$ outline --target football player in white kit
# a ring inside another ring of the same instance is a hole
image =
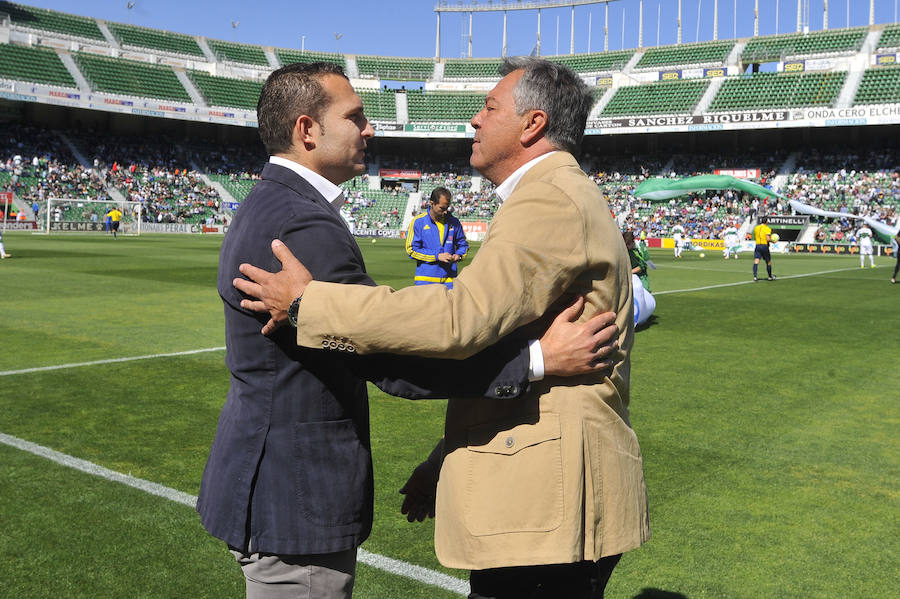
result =
[[[860,268],[864,268],[865,256],[868,255],[871,268],[875,268],[872,241],[872,230],[867,225],[863,225],[856,233],[857,241],[859,247],[860,257]]]
[[[675,258],[681,258],[682,251],[684,228],[680,225],[675,225],[672,230],[674,241],[675,246],[674,253]]]
[[[733,226],[729,226],[724,231],[724,246],[723,255],[726,260],[733,255],[734,260],[738,258],[738,252],[740,245],[738,230]]]

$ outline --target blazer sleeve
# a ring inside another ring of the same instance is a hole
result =
[[[373,356],[350,356],[349,366],[360,377],[370,381],[389,394],[410,399],[459,397],[516,398],[526,393],[529,388],[528,373],[531,360],[526,339],[509,338],[498,343],[469,360],[429,359],[382,354]],[[352,247],[355,242],[342,228],[343,224],[321,212],[312,211],[301,218],[290,219],[282,228],[280,238],[317,278],[343,283],[354,283],[370,287],[376,285],[366,272],[358,253]],[[278,269],[277,259],[273,258],[272,269]]]
[[[529,375],[530,355],[527,343],[512,335],[465,360],[445,360],[387,354],[375,354],[351,357],[350,368],[359,376],[373,383],[381,390],[391,395],[409,399],[463,398],[516,399],[525,396],[530,388]]]
[[[298,344],[307,347],[320,347],[323,339],[334,335],[348,338],[360,353],[382,352],[462,359],[469,357],[525,324],[539,318],[575,281],[587,268],[585,220],[577,205],[558,186],[539,180],[516,190],[495,218],[488,239],[472,262],[455,281],[452,292],[441,285],[414,286],[397,291],[386,287],[336,286],[314,280],[306,289],[299,315]],[[588,285],[584,290],[575,287],[571,291],[585,293],[591,291]],[[608,270],[609,265],[597,264],[596,268]],[[599,272],[596,278],[602,278],[607,273]]]

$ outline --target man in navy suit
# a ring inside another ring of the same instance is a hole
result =
[[[593,320],[590,328],[570,323],[574,314],[556,318],[573,341],[565,349],[547,332],[542,365],[540,343],[502,342],[467,361],[446,361],[390,356],[358,357],[345,339],[326,340],[325,347],[345,349],[341,353],[297,348],[294,329],[288,327],[264,336],[259,333],[267,318],[240,306],[243,296],[231,284],[243,262],[278,268],[270,246],[274,239],[290,248],[319,280],[375,285],[367,274],[360,249],[338,213],[343,197],[337,185],[364,171],[365,141],[374,135],[359,100],[339,66],[319,63],[289,65],[272,73],[263,88],[258,106],[259,134],[270,157],[259,182],[239,208],[222,245],[217,286],[225,308],[226,363],[231,373],[230,388],[203,476],[197,507],[207,531],[226,542],[244,571],[248,597],[351,597],[357,549],[370,533],[373,513],[373,485],[366,380],[371,380],[389,393],[407,398],[460,396],[516,399],[546,366],[546,374],[569,374],[606,365],[601,360],[611,348],[601,346],[618,334],[614,326],[601,330],[613,317]]]

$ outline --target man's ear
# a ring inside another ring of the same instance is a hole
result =
[[[526,116],[525,127],[519,139],[524,146],[529,146],[536,142],[545,134],[548,122],[547,114],[542,110],[529,110]]]
[[[319,126],[309,115],[301,115],[295,122],[292,134],[294,138],[295,145],[304,147],[308,150],[315,148],[315,137],[312,131]]]

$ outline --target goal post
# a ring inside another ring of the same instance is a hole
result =
[[[67,232],[112,233],[111,228],[107,221],[111,211],[115,208],[121,213],[118,234],[131,235],[140,235],[143,212],[143,203],[134,201],[100,200],[61,198],[48,198],[43,224],[43,232],[50,234]]]

